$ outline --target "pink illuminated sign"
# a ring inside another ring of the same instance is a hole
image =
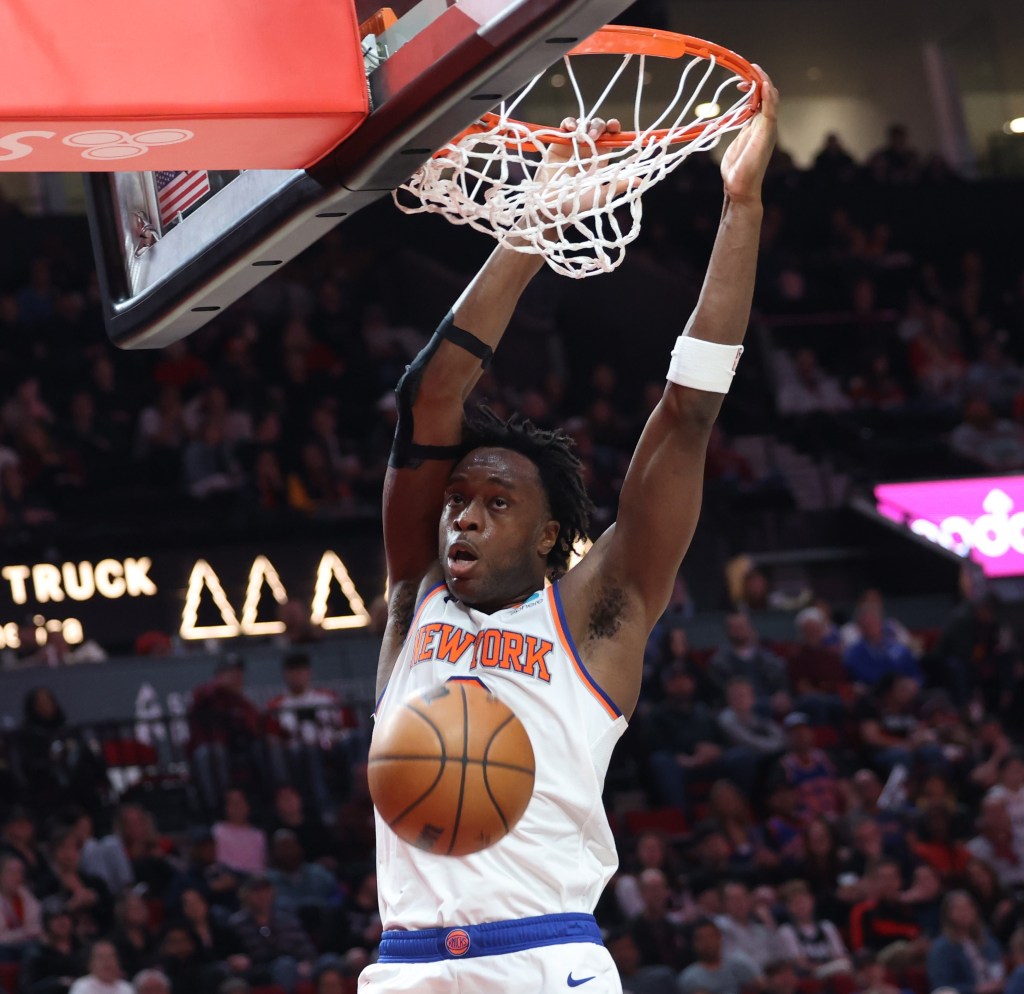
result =
[[[879,485],[874,490],[878,513],[892,520],[907,525],[914,533],[979,563],[987,576],[996,577],[1024,575],[1024,476],[1011,476]]]

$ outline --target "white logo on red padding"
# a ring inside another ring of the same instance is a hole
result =
[[[185,128],[166,127],[138,132],[133,134],[122,130],[110,129],[83,131],[67,135],[62,140],[64,145],[81,150],[81,157],[95,161],[113,161],[136,157],[145,154],[150,148],[187,142],[195,136],[193,132]],[[35,150],[26,140],[34,138],[49,140],[57,137],[56,131],[26,130],[0,136],[0,161],[24,158]]]

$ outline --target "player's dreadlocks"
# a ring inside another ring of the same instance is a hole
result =
[[[536,465],[550,505],[551,517],[559,523],[558,539],[547,557],[548,574],[554,579],[563,574],[568,568],[572,548],[578,540],[586,536],[593,505],[583,483],[581,462],[572,438],[562,431],[541,429],[520,415],[514,414],[506,421],[483,405],[467,417],[463,435],[462,456],[477,448],[486,447],[506,448],[524,455]]]

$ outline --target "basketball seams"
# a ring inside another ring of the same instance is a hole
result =
[[[424,720],[438,738],[440,753],[439,757],[430,757],[438,762],[438,770],[434,779],[425,791],[388,823],[393,828],[406,817],[422,802],[428,798],[443,777],[447,762],[447,753],[446,744],[442,732],[430,718],[411,703],[406,702],[402,706]]]
[[[524,764],[534,758],[528,735],[514,712],[491,693],[481,680],[451,681],[403,701],[377,728],[368,762],[371,791],[381,822],[408,844],[439,856],[467,855],[479,851],[509,833],[521,817],[535,786],[536,768]]]
[[[507,762],[467,757],[465,761],[467,766],[477,766],[484,765],[506,771],[518,773],[533,777],[535,776],[535,769]],[[368,765],[377,765],[391,761],[397,762],[402,761],[407,762],[412,761],[437,762],[440,757],[418,754],[389,753],[376,756],[368,760]]]
[[[502,723],[494,729],[483,751],[482,772],[485,787],[491,801],[501,820],[506,833],[511,829],[504,812],[498,802],[491,787],[488,775],[488,754],[492,745],[499,733],[513,721],[515,716],[511,712]]]
[[[458,687],[461,697],[463,721],[462,751],[460,785],[451,837],[448,849],[449,854],[453,851],[457,839],[464,801],[466,777],[468,762],[469,728],[469,715],[468,702],[464,685]]]

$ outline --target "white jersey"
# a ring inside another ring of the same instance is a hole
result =
[[[604,779],[613,749],[627,721],[586,671],[569,634],[557,585],[535,593],[524,603],[488,615],[458,603],[441,583],[424,596],[376,712],[379,717],[406,699],[452,677],[477,678],[518,716],[532,741],[536,766],[534,793],[521,820],[506,837],[482,851],[461,858],[432,854],[404,842],[376,817],[377,863],[380,910],[385,929],[419,929],[489,922],[560,913],[591,913],[619,862],[602,802]]]

